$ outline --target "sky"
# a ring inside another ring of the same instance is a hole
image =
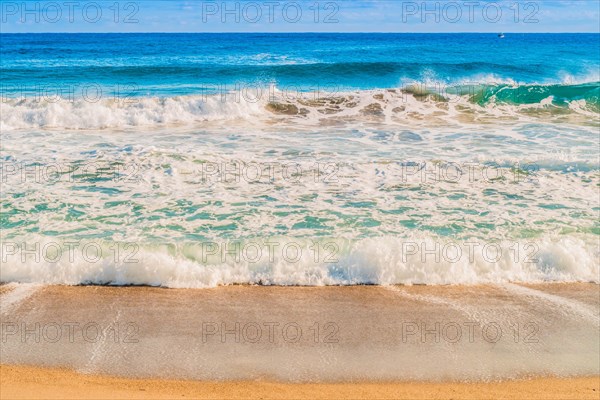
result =
[[[68,0],[38,1],[22,0],[16,1],[0,0],[0,33],[23,32],[409,32],[600,32],[600,0],[419,0],[415,1],[395,0],[297,0],[293,1],[275,0],[256,1],[252,0],[233,1],[229,0],[206,1],[196,0],[94,0],[90,1]]]

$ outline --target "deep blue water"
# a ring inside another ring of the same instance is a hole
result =
[[[224,85],[274,85],[308,91],[321,87],[364,89],[400,87],[410,82],[440,82],[445,84],[514,82],[524,84],[564,84],[597,82],[600,68],[600,34],[508,34],[503,40],[493,34],[2,34],[0,47],[3,93],[27,92],[37,86],[77,91],[78,85],[99,85],[110,90],[128,91],[129,95],[157,95],[161,96],[195,94]]]

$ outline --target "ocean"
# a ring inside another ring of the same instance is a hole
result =
[[[202,288],[233,284],[289,285],[450,284],[572,282],[600,282],[599,222],[600,35],[592,34],[490,34],[1,34],[1,200],[2,282],[65,284],[144,285],[184,288]]]

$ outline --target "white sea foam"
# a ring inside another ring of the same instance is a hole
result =
[[[313,242],[309,240],[284,238],[263,239],[236,243],[230,241],[180,244],[176,245],[145,245],[135,246],[104,242],[81,241],[59,256],[47,252],[60,247],[67,249],[67,243],[52,242],[47,238],[39,239],[40,257],[36,260],[32,253],[23,255],[2,243],[4,262],[2,278],[6,282],[16,282],[73,285],[82,284],[145,285],[184,288],[202,288],[234,284],[292,285],[312,286],[371,284],[385,285],[406,284],[467,284],[558,281],[565,282],[600,282],[599,248],[592,238],[550,237],[528,242],[521,247],[509,242],[493,244],[474,239],[462,242],[423,237],[404,239],[395,237],[380,237],[352,241],[336,239]],[[120,254],[116,249],[121,245]]]
[[[73,100],[42,101],[31,99],[26,99],[6,101],[2,106],[2,115],[1,126],[2,130],[42,128],[79,129],[101,129],[140,126],[191,124],[211,120],[227,120],[239,118],[248,118],[264,112],[260,103],[247,101],[221,101],[220,97],[186,96],[188,97],[155,98],[151,97],[121,100],[103,100],[92,102],[81,99]]]
[[[302,93],[274,88],[255,88],[213,95],[195,95],[168,97],[105,98],[96,100],[52,98],[48,99],[24,98],[3,100],[0,127],[4,131],[19,129],[62,129],[77,130],[100,129],[125,129],[135,127],[150,127],[199,126],[208,121],[226,121],[239,120],[263,123],[283,122],[298,124],[318,125],[325,121],[380,122],[396,125],[424,124],[434,126],[454,124],[490,123],[500,119],[509,119],[513,121],[535,121],[542,117],[548,120],[558,108],[553,104],[551,95],[539,103],[514,105],[497,103],[493,98],[485,106],[471,102],[468,95],[454,96],[450,87],[426,81],[403,85],[404,89],[370,90],[347,92],[327,91]],[[590,123],[589,117],[597,116],[597,111],[583,100],[574,100],[568,109],[572,112],[572,121]],[[515,83],[489,76],[482,80],[491,84]],[[471,92],[483,89],[479,83]],[[459,85],[472,84],[465,81]]]
[[[56,262],[14,255],[2,266],[2,278],[5,282],[131,284],[173,287],[211,287],[236,283],[289,285],[408,284],[471,284],[491,282],[598,281],[597,204],[597,128],[583,99],[557,112],[550,95],[538,104],[475,104],[463,95],[438,100],[435,93],[417,88],[364,91],[319,97],[312,93],[287,93],[272,87],[269,97],[251,101],[235,92],[227,96],[187,96],[167,98],[140,98],[130,103],[112,100],[45,103],[33,100],[9,100],[2,103],[3,155],[3,242],[29,245],[103,238],[102,247],[110,254],[111,244],[128,242],[140,245],[133,264],[106,256],[93,262],[81,257],[71,261],[65,257]],[[536,261],[525,261],[523,247],[517,261],[508,246],[499,261],[462,258],[455,262],[404,255],[402,246],[409,242],[429,249],[451,237],[467,255],[466,241],[515,239],[535,246]],[[199,247],[203,241],[220,243],[220,247],[271,237],[284,245],[299,240],[304,251],[301,258],[293,263],[281,256],[253,263],[246,259],[204,262]],[[264,173],[268,164],[275,179],[220,181],[206,180],[206,165],[231,168],[240,163],[258,164]],[[321,256],[327,251],[323,237],[331,234],[337,247],[335,262],[315,261],[308,238],[320,240]],[[335,181],[315,180],[316,165],[336,167]],[[298,179],[291,179],[282,170],[292,162],[304,171]],[[30,171],[44,172],[47,167],[51,176],[45,180]],[[439,171],[449,172],[450,179],[440,179]],[[58,178],[52,175],[57,168],[66,173]],[[462,167],[461,175],[457,177],[454,162]]]

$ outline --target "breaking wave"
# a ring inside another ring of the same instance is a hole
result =
[[[571,85],[519,85],[511,83],[489,84],[464,84],[446,87],[416,83],[399,88],[342,92],[333,90],[309,92],[300,92],[269,87],[255,87],[225,93],[163,97],[143,97],[90,99],[40,98],[4,98],[1,107],[0,128],[4,130],[33,129],[129,129],[137,127],[167,127],[177,125],[196,126],[209,121],[228,121],[281,122],[297,124],[320,124],[329,120],[340,122],[383,122],[391,124],[411,124],[418,123],[432,125],[482,123],[492,123],[505,120],[518,121],[550,118],[552,122],[570,122],[586,124],[597,124],[600,110],[600,82]]]
[[[23,242],[2,242],[2,256],[5,261],[2,272],[2,282],[57,284],[146,285],[180,288],[203,288],[234,284],[302,286],[351,285],[374,284],[383,285],[406,284],[473,284],[519,282],[535,283],[552,281],[569,282],[600,282],[600,266],[597,262],[599,251],[597,240],[592,237],[545,237],[520,244],[508,242],[486,243],[475,239],[463,241],[441,241],[431,235],[407,239],[389,236],[354,240],[334,239],[313,240],[286,238],[259,239],[240,242],[217,242],[144,245],[110,242],[55,242],[48,238]]]

